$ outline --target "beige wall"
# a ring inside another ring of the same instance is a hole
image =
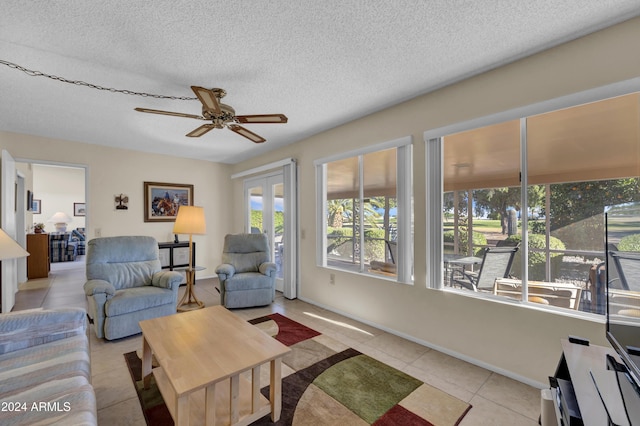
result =
[[[172,231],[173,222],[144,223],[144,196],[143,185],[144,181],[194,184],[194,204],[205,207],[207,223],[207,235],[192,237],[196,243],[197,264],[207,268],[198,277],[215,276],[215,267],[220,263],[223,237],[229,231],[232,218],[232,211],[225,207],[232,195],[229,183],[229,166],[198,160],[184,159],[59,140],[5,132],[0,132],[0,147],[8,150],[17,161],[27,160],[33,162],[55,162],[71,165],[86,166],[88,187],[86,203],[87,207],[86,221],[88,238],[94,238],[96,229],[100,229],[102,236],[133,235],[147,235],[155,237],[159,241],[173,240]],[[122,193],[129,196],[129,210],[115,210],[114,197]],[[180,236],[180,240],[187,240],[188,236]]]
[[[548,375],[553,374],[561,352],[560,339],[572,334],[587,337],[594,343],[606,345],[603,322],[550,312],[533,307],[523,307],[463,295],[428,289],[424,259],[431,243],[426,236],[425,195],[425,152],[423,132],[430,130],[640,76],[640,58],[636,47],[640,42],[640,19],[635,19],[472,78],[309,138],[296,144],[234,166],[235,173],[288,157],[296,158],[299,164],[300,228],[304,237],[300,242],[300,262],[301,276],[299,297],[369,322],[530,383],[543,385]],[[316,213],[314,160],[334,154],[396,139],[411,135],[414,141],[415,253],[415,285],[407,286],[376,278],[316,267]],[[234,210],[242,210],[242,182],[239,178],[234,184]],[[336,274],[336,285],[329,284],[329,273]],[[242,228],[238,215],[234,227]]]
[[[55,224],[47,221],[57,212],[64,212],[73,220],[67,224],[67,232],[80,227],[85,227],[85,217],[74,215],[74,203],[85,203],[85,168],[62,167],[36,164],[32,164],[33,176],[33,187],[34,199],[41,200],[41,213],[32,215],[33,223],[27,222],[30,227],[34,223],[45,223],[45,232],[56,232]]]

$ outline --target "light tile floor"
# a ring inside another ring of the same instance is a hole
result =
[[[336,340],[397,368],[456,397],[471,403],[473,407],[460,424],[461,426],[482,425],[523,425],[530,426],[537,425],[540,408],[540,391],[537,389],[361,323],[299,300],[288,300],[279,295],[271,306],[251,309],[233,310],[236,314],[248,320],[274,312],[278,312],[306,325]],[[97,397],[99,424],[104,425],[145,425],[145,421],[123,357],[124,353],[141,349],[142,341],[141,334],[111,342],[99,339],[91,331],[90,338],[92,365],[92,381]],[[76,262],[77,268],[70,264],[60,265],[53,264],[49,278],[32,280],[21,285],[16,297],[15,311],[37,307],[49,308],[75,306],[87,308],[83,288],[85,273],[83,264]],[[196,295],[208,306],[219,304],[219,296],[215,288],[217,282],[214,278],[196,281]]]

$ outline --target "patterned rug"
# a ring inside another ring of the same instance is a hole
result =
[[[293,350],[283,358],[283,364],[295,372],[283,377],[282,394],[282,415],[276,425],[375,425],[380,426],[403,425],[457,425],[469,410],[471,405],[412,377],[398,370],[344,345],[318,332],[279,314],[273,314],[252,320],[252,324],[271,332],[275,338]],[[135,351],[124,355],[137,391],[148,425],[174,425],[171,417],[154,382],[149,390],[143,390],[141,379],[141,362]],[[252,425],[274,425],[267,415]],[[267,385],[261,391],[267,398],[270,392]]]

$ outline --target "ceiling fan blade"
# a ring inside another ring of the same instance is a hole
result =
[[[217,98],[215,94],[212,90],[197,86],[191,86],[191,88],[203,105],[208,111],[212,111],[218,114],[222,112]]]
[[[285,115],[281,114],[261,114],[259,115],[242,115],[236,116],[236,121],[240,123],[287,123],[288,119]]]
[[[231,124],[233,125],[228,125],[228,128],[234,132],[246,138],[247,138],[256,143],[261,143],[266,141],[265,139],[258,135],[248,130],[241,126]]]
[[[181,117],[198,119],[203,120],[205,120],[205,118],[201,116],[190,114],[166,111],[152,109],[142,108],[135,108],[135,110],[141,112],[158,114],[165,115]]]
[[[192,131],[185,136],[189,137],[199,137],[205,134],[216,127],[212,124],[205,124],[201,126]]]

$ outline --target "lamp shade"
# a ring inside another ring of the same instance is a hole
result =
[[[68,223],[72,221],[71,217],[69,217],[66,213],[62,212],[56,212],[48,221],[48,222],[57,223]]]
[[[206,225],[204,211],[204,207],[194,206],[183,206],[185,205],[179,207],[178,214],[175,221],[173,231],[174,234],[191,234],[202,235],[206,234]]]
[[[7,234],[4,230],[0,229],[0,260],[11,259],[29,256],[30,254],[26,251],[12,238]]]

